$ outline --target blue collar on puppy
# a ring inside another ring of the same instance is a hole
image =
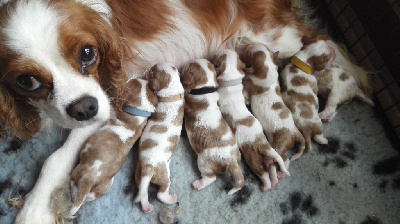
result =
[[[124,106],[122,109],[123,111],[127,113],[135,116],[146,117],[150,117],[152,113],[147,111],[141,110],[137,108],[129,106]]]
[[[211,93],[213,93],[217,91],[217,87],[201,87],[203,88],[196,89],[192,89],[189,93],[189,94],[194,95],[201,95]]]

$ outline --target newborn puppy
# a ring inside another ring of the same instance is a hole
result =
[[[351,73],[345,69],[342,65],[335,61],[334,61],[332,66],[329,66],[324,69],[320,71],[316,71],[314,74],[317,80],[318,86],[318,93],[322,98],[326,98],[326,102],[324,110],[318,114],[320,118],[323,122],[330,122],[334,117],[337,113],[337,106],[343,104],[350,102],[353,98],[357,97],[358,98],[372,107],[374,106],[374,102],[370,99],[360,87],[355,79]]]
[[[305,138],[306,146],[307,151],[311,150],[312,146],[311,141],[312,137],[318,144],[328,144],[328,140],[323,137],[323,128],[321,120],[318,115],[318,110],[319,108],[317,95],[318,91],[317,80],[313,74],[331,65],[335,58],[335,50],[329,47],[324,40],[319,40],[305,46],[301,51],[297,53],[281,72],[282,84],[282,97],[285,103],[291,111],[296,125]]]
[[[263,129],[260,123],[251,113],[247,108],[245,103],[245,99],[242,93],[243,89],[242,80],[245,76],[243,71],[244,65],[234,50],[223,50],[214,58],[213,63],[217,73],[219,100],[218,102],[223,116],[235,134],[238,145],[246,161],[249,165],[251,169],[261,180],[263,184],[260,188],[264,191],[275,187],[275,184],[272,187],[268,172],[263,167],[265,161],[269,158],[277,162],[283,172],[289,175],[281,156],[271,147],[263,132]]]
[[[149,85],[152,90],[155,91],[158,98],[158,103],[154,113],[149,119],[141,137],[139,145],[139,159],[135,174],[135,180],[138,187],[138,194],[134,202],[140,202],[142,207],[143,212],[148,213],[153,211],[154,207],[148,202],[148,189],[150,182],[159,186],[159,190],[157,194],[158,199],[164,203],[169,204],[177,203],[177,195],[173,194],[169,195],[170,179],[170,167],[169,169],[170,160],[178,145],[182,128],[184,107],[184,90],[180,82],[179,72],[173,65],[167,64],[154,65],[149,72]]]
[[[185,89],[185,126],[190,144],[198,156],[197,161],[198,168],[200,171],[202,178],[196,181],[192,184],[195,189],[199,190],[207,186],[216,180],[216,174],[220,174],[226,171],[231,173],[236,182],[236,186],[231,189],[227,194],[232,194],[240,190],[244,185],[244,178],[239,165],[241,157],[235,138],[230,128],[224,119],[217,104],[218,100],[216,73],[213,65],[208,61],[204,59],[200,59],[188,64],[182,68],[181,79]]]
[[[280,154],[288,169],[290,161],[285,155],[287,151],[293,148],[296,142],[299,142],[298,152],[291,160],[299,158],[302,154],[305,147],[304,138],[295,125],[290,111],[283,102],[280,91],[276,61],[278,52],[274,53],[270,52],[265,45],[259,44],[256,44],[247,46],[244,56],[244,60],[248,68],[244,68],[250,80],[246,80],[245,87],[251,97],[251,108],[255,116],[261,123],[271,145]],[[271,181],[273,185],[278,181],[276,177],[283,178],[285,175],[281,171],[277,177],[276,168],[272,160],[269,160],[269,170]]]
[[[71,184],[72,196],[74,203],[68,215],[70,218],[77,212],[84,202],[93,200],[107,193],[111,186],[115,175],[121,168],[129,152],[133,145],[140,136],[149,116],[154,112],[157,101],[156,97],[147,85],[147,81],[138,79],[132,79],[127,84],[127,92],[124,96],[126,102],[123,107],[116,111],[119,119],[114,118],[110,120],[94,134],[88,138],[81,150],[80,159],[79,163],[73,171],[71,175]]]

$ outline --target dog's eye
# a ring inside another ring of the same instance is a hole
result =
[[[39,80],[32,76],[26,75],[22,75],[18,77],[17,76],[16,82],[18,86],[22,89],[26,91],[33,91],[41,87],[42,85],[42,84]]]
[[[97,50],[92,46],[85,46],[81,49],[80,54],[80,58],[81,64],[83,68],[91,65],[95,63],[97,59]]]

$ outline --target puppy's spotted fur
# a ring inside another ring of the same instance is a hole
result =
[[[128,154],[133,145],[142,133],[142,131],[147,122],[147,114],[154,112],[157,102],[157,98],[147,85],[147,81],[138,79],[132,79],[127,83],[128,87],[125,95],[126,103],[124,106],[128,106],[137,110],[141,110],[145,114],[128,114],[120,109],[116,111],[120,119],[112,118],[101,128],[97,132],[87,139],[81,150],[79,164],[73,171],[71,177],[71,186],[74,203],[68,215],[70,218],[76,213],[84,202],[93,200],[107,193],[111,186],[115,175],[120,169],[125,161]]]
[[[235,134],[238,145],[246,161],[252,170],[261,180],[263,184],[260,188],[264,191],[276,187],[271,185],[271,183],[268,172],[262,167],[268,158],[272,159],[278,163],[282,171],[289,174],[281,157],[270,145],[263,132],[263,129],[260,123],[251,113],[246,106],[244,97],[242,93],[243,89],[242,80],[245,76],[243,71],[244,65],[235,51],[229,50],[224,50],[219,53],[213,61],[217,74],[217,79],[219,83],[218,94],[219,92],[219,105],[223,116]]]
[[[170,180],[170,170],[169,165],[172,155],[176,150],[179,142],[183,120],[184,108],[184,90],[180,82],[180,78],[178,70],[172,64],[160,64],[152,67],[149,73],[149,85],[152,90],[155,91],[158,98],[158,103],[154,113],[149,119],[141,137],[139,147],[139,160],[135,174],[135,178],[139,191],[135,201],[141,203],[142,209],[146,214],[150,212],[155,208],[148,202],[148,189],[150,182],[159,186],[159,190],[157,196],[159,200],[167,204],[172,204],[177,202],[177,194],[169,194]]]
[[[293,160],[301,156],[304,150],[305,146],[304,138],[295,125],[290,111],[283,102],[280,91],[276,61],[278,52],[274,53],[270,52],[266,46],[261,44],[254,44],[247,47],[243,58],[245,62],[249,67],[245,69],[246,73],[250,79],[245,82],[245,87],[251,96],[251,108],[255,116],[261,123],[269,141],[274,149],[281,155],[286,164],[286,168],[288,169],[290,161],[285,155],[287,151],[293,148],[296,142],[299,142],[298,153],[291,158]],[[276,184],[278,180],[277,178],[276,167],[272,160],[269,160],[269,171],[272,185]],[[282,179],[285,175],[280,171],[279,176]]]
[[[185,126],[191,146],[198,156],[197,162],[202,178],[193,182],[193,187],[198,190],[202,189],[216,180],[216,174],[220,174],[226,171],[230,172],[236,181],[236,186],[227,193],[232,194],[241,189],[244,185],[244,178],[239,165],[241,157],[235,138],[228,124],[224,119],[217,104],[219,97],[216,91],[217,83],[215,70],[213,65],[208,61],[204,59],[199,59],[182,67],[182,82],[185,88]],[[194,95],[194,90],[201,91],[203,88],[206,93],[199,95]],[[207,91],[211,89],[215,91]]]
[[[282,81],[282,97],[285,103],[291,111],[296,125],[305,138],[307,151],[312,150],[311,139],[313,138],[318,144],[328,144],[328,140],[323,135],[323,128],[321,120],[318,115],[318,111],[319,107],[317,95],[318,91],[317,81],[314,75],[317,71],[320,71],[331,65],[335,58],[335,50],[329,47],[324,40],[320,40],[308,45],[294,56],[300,60],[310,66],[312,72],[309,74],[300,67],[293,63],[288,63],[282,71],[281,73]]]

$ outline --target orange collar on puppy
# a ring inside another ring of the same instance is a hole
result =
[[[184,94],[178,94],[178,95],[167,97],[159,97],[158,102],[172,102],[180,100],[184,98]]]
[[[291,59],[291,63],[299,68],[306,73],[312,75],[314,73],[312,67],[301,60],[298,57],[294,56]]]

